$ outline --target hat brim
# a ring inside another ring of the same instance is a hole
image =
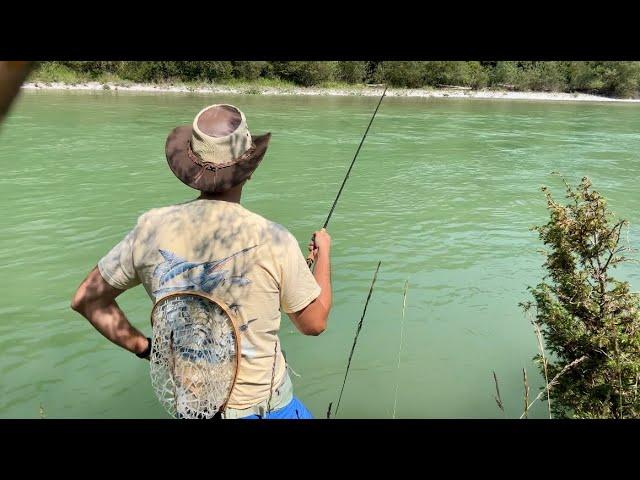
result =
[[[230,189],[246,180],[255,170],[265,154],[271,137],[271,133],[258,136],[252,136],[252,141],[255,146],[253,152],[221,168],[206,169],[192,160],[189,155],[189,151],[192,134],[192,126],[180,126],[173,129],[166,141],[165,151],[169,167],[176,177],[189,187],[208,193],[219,193]]]

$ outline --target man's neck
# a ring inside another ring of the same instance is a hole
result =
[[[218,193],[208,193],[202,192],[198,199],[213,200],[223,201],[235,203],[240,203],[241,196],[242,192],[242,186],[236,186],[229,190],[224,192]]]

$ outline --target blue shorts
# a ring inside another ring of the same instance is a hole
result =
[[[285,406],[279,409],[271,411],[263,417],[259,415],[251,415],[246,417],[242,417],[241,420],[262,419],[313,419],[312,415],[300,400],[294,396],[292,400]]]

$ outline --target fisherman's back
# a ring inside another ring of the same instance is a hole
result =
[[[237,316],[241,342],[241,358],[236,385],[228,404],[232,408],[246,408],[269,397],[272,385],[279,386],[285,380],[286,368],[278,338],[281,310],[288,313],[303,309],[320,294],[320,288],[308,268],[295,238],[285,228],[246,209],[238,203],[205,199],[201,199],[181,204],[153,209],[140,216],[134,229],[98,263],[102,275],[112,286],[124,290],[141,283],[153,301],[176,291],[194,291],[213,295],[223,301]]]

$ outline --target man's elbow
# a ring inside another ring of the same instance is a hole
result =
[[[322,333],[323,333],[326,328],[327,327],[321,326],[323,327],[315,327],[309,328],[305,330],[304,334],[308,336],[318,336]]]
[[[317,336],[323,333],[326,329],[327,321],[326,323],[326,318],[318,321],[310,325],[305,328],[304,334],[310,336]]]
[[[86,304],[85,297],[80,289],[76,291],[71,300],[70,308],[78,313],[82,313]]]

